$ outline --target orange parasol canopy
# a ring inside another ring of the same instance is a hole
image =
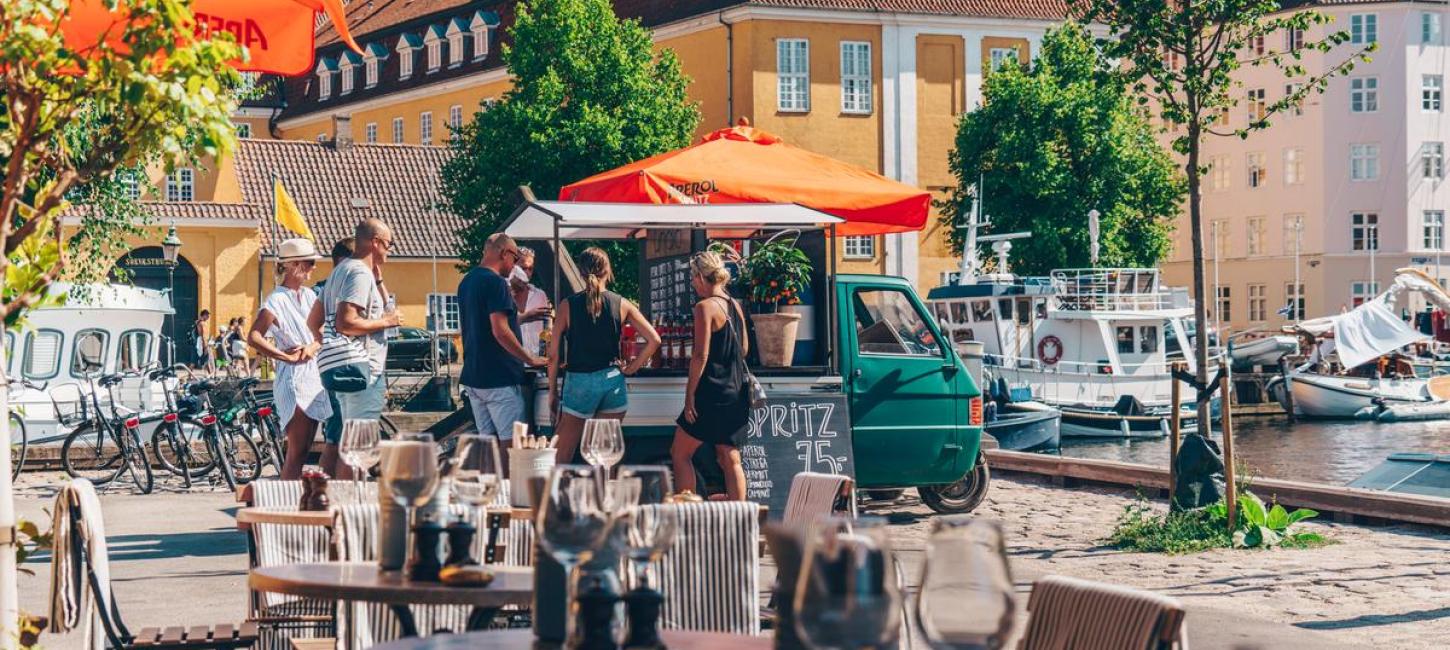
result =
[[[222,32],[231,32],[239,44],[247,49],[250,57],[246,62],[238,61],[233,64],[239,70],[274,73],[291,76],[309,72],[314,64],[316,13],[327,13],[344,42],[355,51],[362,53],[347,28],[342,0],[194,0],[192,10],[196,20],[195,35],[201,37]],[[114,13],[107,9],[105,0],[71,0],[69,11],[61,20],[66,45],[81,53],[104,41],[115,47],[123,48],[121,23],[127,20],[127,7],[123,2]]]
[[[779,137],[744,124],[706,134],[698,144],[652,157],[586,178],[560,189],[559,200],[624,203],[796,203],[846,219],[837,229],[837,236],[886,234],[922,230],[927,220],[931,196],[927,191],[886,178],[869,170],[783,143]]]

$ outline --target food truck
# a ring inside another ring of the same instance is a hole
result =
[[[803,470],[850,474],[863,490],[916,488],[925,504],[939,512],[967,512],[982,502],[990,474],[980,451],[983,415],[980,389],[907,280],[894,276],[834,274],[837,217],[795,204],[609,204],[525,200],[501,229],[519,241],[538,247],[540,263],[553,258],[552,272],[538,275],[556,303],[582,288],[568,255],[552,255],[570,241],[636,240],[642,248],[640,303],[647,317],[658,317],[661,307],[694,304],[687,263],[689,255],[715,242],[734,243],[745,249],[780,231],[799,231],[798,244],[814,261],[806,321],[800,329],[815,336],[791,367],[751,367],[767,393],[766,406],[753,411],[746,446],[742,450],[751,500],[783,504],[791,476]],[[687,370],[676,363],[668,367],[646,368],[628,379],[629,409],[624,420],[627,463],[668,462],[668,448],[683,405]],[[547,434],[553,429],[545,378],[534,383],[532,416],[536,429]],[[713,454],[697,456],[697,466],[713,465]],[[750,303],[742,302],[749,319]]]

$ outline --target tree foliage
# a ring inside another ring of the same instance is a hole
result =
[[[503,56],[514,85],[497,104],[478,112],[452,145],[453,155],[442,171],[445,207],[468,222],[461,232],[459,256],[466,267],[478,262],[485,240],[516,207],[510,197],[519,185],[528,185],[539,198],[555,198],[562,186],[593,174],[689,144],[700,118],[697,106],[686,97],[688,81],[675,55],[668,49],[655,53],[650,33],[635,20],[619,20],[608,0],[527,0],[518,4],[511,44],[504,47]],[[610,252],[622,293],[630,293],[636,256],[635,249],[612,246]]]
[[[949,165],[958,182],[941,212],[955,252],[961,252],[964,232],[956,227],[969,214],[979,191],[994,232],[1032,231],[1032,238],[1014,243],[1014,268],[1023,273],[1044,274],[1052,269],[1089,266],[1088,212],[1096,208],[1101,214],[1101,265],[1154,267],[1169,251],[1173,219],[1181,203],[1184,185],[1171,157],[1156,140],[1144,114],[1081,24],[1069,23],[1044,35],[1040,56],[1025,68],[1010,63],[986,77],[983,107],[962,115]]]
[[[3,318],[9,326],[44,297],[46,287],[68,268],[72,256],[64,250],[59,215],[69,201],[114,201],[120,199],[104,187],[118,168],[137,168],[149,159],[175,160],[201,154],[220,155],[230,151],[235,139],[230,117],[235,105],[228,92],[240,85],[240,76],[227,63],[244,55],[228,35],[198,41],[188,0],[111,0],[125,17],[111,37],[77,49],[68,48],[59,26],[70,7],[70,0],[8,0],[0,5],[0,162],[5,169],[0,195],[0,239],[4,249],[0,269],[4,273]],[[125,210],[99,209],[83,213],[76,241],[85,251],[125,237],[127,216]]]

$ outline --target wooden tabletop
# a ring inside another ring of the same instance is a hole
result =
[[[237,529],[246,530],[253,524],[273,524],[329,527],[333,525],[333,510],[313,511],[301,511],[294,508],[276,508],[246,507],[238,510],[236,515]],[[510,519],[533,521],[533,512],[526,508],[509,508]],[[490,508],[489,512],[500,512],[503,510]]]
[[[535,648],[557,647],[538,642],[534,637],[532,630],[523,629],[477,631],[463,634],[437,634],[422,638],[402,639],[374,646],[375,650],[521,650]],[[661,634],[663,641],[672,650],[767,650],[773,646],[773,638],[769,636],[752,636],[722,633],[673,630],[663,630]]]
[[[293,564],[256,568],[249,573],[249,585],[253,590],[328,600],[363,601],[390,604],[470,605],[476,607],[495,608],[513,604],[526,605],[532,601],[533,587],[533,568],[494,565],[490,567],[497,577],[486,587],[447,586],[441,583],[408,581],[400,572],[382,572],[375,563],[343,563],[331,562]]]

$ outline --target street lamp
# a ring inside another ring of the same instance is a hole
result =
[[[175,352],[175,346],[177,321],[176,302],[174,292],[174,272],[178,262],[180,249],[183,243],[178,236],[174,221],[170,226],[167,236],[162,242],[163,258],[168,271],[168,298],[173,311],[168,348],[169,352],[168,365],[175,365],[176,361]]]

